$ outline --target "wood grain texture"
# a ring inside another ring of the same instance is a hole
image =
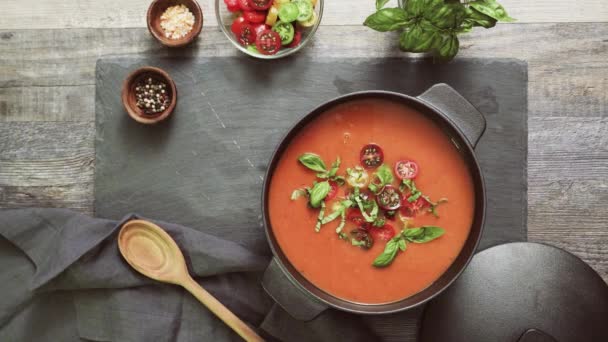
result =
[[[81,0],[74,2],[68,2],[61,0],[23,0],[18,2],[10,1],[5,4],[0,29],[50,29],[73,28],[119,28],[146,27],[145,15],[151,0],[135,0],[131,1],[111,0],[102,1],[88,0]],[[608,6],[604,0],[500,0],[512,17],[517,18],[519,23],[560,22],[608,22]],[[323,25],[338,25],[342,26],[362,24],[365,18],[374,11],[374,0],[326,0],[324,8]],[[204,29],[217,26],[213,0],[198,0],[204,12]],[[392,0],[389,6],[395,6],[398,1]],[[223,0],[219,3],[223,6]]]

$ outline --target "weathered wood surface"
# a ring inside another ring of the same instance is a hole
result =
[[[145,14],[152,0],[134,0],[130,1],[114,0],[97,1],[90,0],[67,1],[63,0],[24,0],[20,1],[6,1],[3,7],[3,14],[0,29],[50,29],[73,28],[121,28],[146,27]],[[608,22],[608,4],[603,0],[500,0],[510,15],[518,19],[518,23],[561,22]],[[374,9],[375,0],[326,0],[322,21],[323,25],[359,25]],[[215,0],[198,0],[203,9],[205,27],[217,26],[214,7]],[[397,4],[397,0],[391,0],[390,6]],[[218,1],[223,5],[223,0]]]
[[[70,208],[91,214],[93,210],[95,61],[101,56],[118,55],[201,56],[224,56],[238,53],[216,28],[206,29],[195,46],[181,50],[168,50],[157,44],[143,28],[119,29],[114,28],[94,29],[89,27],[144,26],[139,8],[145,8],[141,1],[123,2],[118,6],[116,0],[67,3],[52,0],[41,3],[28,0],[6,4],[0,26],[0,208],[45,206]],[[500,25],[492,30],[477,30],[462,39],[460,57],[502,57],[523,59],[529,62],[529,150],[528,229],[529,239],[563,247],[584,259],[608,281],[608,211],[604,208],[608,200],[608,23],[564,23],[552,24]],[[313,43],[302,52],[310,56],[404,56],[396,48],[397,43],[395,35],[377,33],[358,26],[321,26]],[[512,15],[524,20],[530,15],[531,21],[606,21],[608,4],[601,0],[583,2],[503,0]],[[396,324],[411,333],[406,340],[415,341],[415,321],[406,313],[388,320],[379,318],[374,326],[389,340],[400,340],[390,332]],[[335,12],[335,24],[358,24],[372,8],[371,4],[355,1]],[[68,30],[34,30],[38,27],[82,27]],[[326,9],[337,8],[342,1],[329,1]],[[323,24],[333,23],[328,13]],[[120,13],[111,18],[106,13]],[[202,2],[209,13],[209,4]]]

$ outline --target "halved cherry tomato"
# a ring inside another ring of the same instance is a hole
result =
[[[249,0],[249,3],[252,8],[256,10],[265,10],[271,7],[273,3],[273,0]]]
[[[248,23],[248,22],[244,17],[240,16],[234,20],[231,26],[231,30],[235,35],[238,41],[243,45],[247,46],[254,43],[256,40],[256,33],[252,25]]]
[[[350,209],[347,214],[347,220],[350,221],[359,226],[366,226],[367,224],[359,209]]]
[[[412,179],[416,177],[419,171],[419,168],[417,163],[413,161],[409,160],[403,160],[396,162],[394,169],[396,176],[400,179]]]
[[[376,227],[374,226],[370,227],[368,231],[369,231],[374,240],[380,240],[387,241],[394,237],[395,235],[395,231],[391,224],[386,224],[382,227]]]
[[[249,11],[253,10],[250,3],[251,0],[238,0],[239,5],[241,9],[241,10],[245,11]]]
[[[430,204],[422,196],[415,201],[411,203],[407,201],[409,194],[404,196],[402,202],[403,204],[400,210],[401,214],[407,217],[414,217],[424,208]]]
[[[376,195],[377,202],[380,207],[385,210],[394,210],[398,209],[401,205],[402,201],[402,196],[396,188],[389,184],[390,185],[385,185],[383,189]]]
[[[256,37],[260,35],[260,34],[266,30],[271,30],[269,29],[271,28],[263,23],[259,23],[261,24],[257,24],[253,25],[254,29],[254,30],[256,33]]]
[[[293,48],[299,45],[301,41],[302,35],[301,31],[297,29],[296,29],[292,42],[286,47]]]
[[[256,46],[259,52],[266,55],[271,55],[275,54],[280,50],[281,46],[281,39],[278,33],[271,30],[266,30],[259,35],[256,40]]]
[[[224,0],[225,5],[226,3],[227,9],[231,12],[236,12],[240,10],[241,9],[239,4],[238,0]]]
[[[264,12],[260,11],[247,11],[243,12],[243,17],[249,22],[255,24],[261,23],[265,21],[266,15]]]
[[[373,144],[368,144],[364,146],[361,150],[360,155],[360,162],[364,167],[369,169],[378,167],[382,164],[384,160],[384,156],[382,148],[379,145],[371,143]]]
[[[325,198],[326,202],[327,201],[331,200],[337,196],[338,191],[339,187],[337,183],[333,181],[329,181],[330,187],[330,189],[328,193]]]

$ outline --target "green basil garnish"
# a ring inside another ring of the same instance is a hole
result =
[[[373,261],[373,266],[378,267],[385,267],[391,264],[396,256],[400,248],[400,239],[393,238],[388,241],[385,247],[383,252]]]
[[[391,168],[384,164],[377,169],[377,170],[374,174],[374,178],[368,187],[371,192],[376,193],[382,189],[385,185],[390,184],[394,181],[394,177]]]
[[[415,243],[426,243],[431,241],[443,235],[446,232],[443,228],[435,226],[423,226],[419,228],[405,229],[403,234],[408,241]],[[407,230],[408,232],[414,229],[419,229],[419,231],[413,232],[408,236]]]
[[[318,215],[317,222],[315,226],[315,231],[318,232],[320,231],[325,211],[325,203],[323,202],[321,202],[321,208]]]
[[[295,200],[302,196],[305,196],[307,193],[308,192],[304,189],[297,189],[293,191],[291,196],[291,200]]]
[[[298,160],[305,166],[310,169],[314,171],[321,172],[326,172],[326,166],[322,159],[318,155],[311,153],[305,153],[301,156],[300,156]]]
[[[312,208],[319,208],[321,204],[329,192],[331,187],[328,181],[323,181],[315,184],[310,191],[310,195],[309,202]]]

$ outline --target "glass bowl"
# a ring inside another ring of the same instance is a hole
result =
[[[302,49],[311,40],[318,28],[322,18],[324,4],[324,0],[317,0],[314,10],[317,15],[317,22],[311,27],[302,29],[302,38],[300,43],[298,46],[291,48],[283,47],[275,55],[265,55],[248,49],[244,46],[240,44],[232,32],[230,27],[233,21],[239,14],[228,11],[227,7],[223,0],[215,0],[215,13],[219,27],[228,39],[237,49],[246,54],[253,57],[263,59],[276,59],[288,56]]]

